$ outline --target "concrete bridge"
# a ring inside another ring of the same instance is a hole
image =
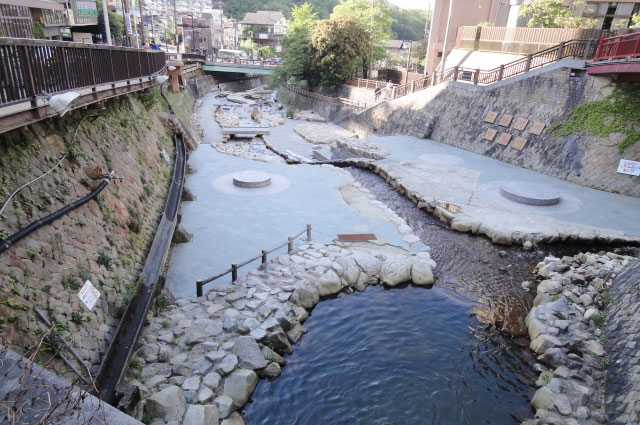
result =
[[[137,91],[149,89],[156,83],[156,77],[165,72],[166,62],[164,52],[129,48],[67,42],[27,39],[0,38],[0,134],[43,119],[62,115],[68,111],[79,108],[100,108],[105,99]]]
[[[242,59],[230,59],[216,58],[216,61],[206,61],[203,68],[205,71],[214,72],[239,73],[252,74],[261,74],[263,75],[272,74],[275,68],[283,65],[279,62],[275,61]]]

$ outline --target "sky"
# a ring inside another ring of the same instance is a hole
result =
[[[413,9],[422,9],[427,10],[430,2],[431,4],[433,0],[387,0],[391,3],[402,8]]]

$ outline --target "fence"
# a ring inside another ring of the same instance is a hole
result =
[[[22,38],[34,38],[33,27],[33,23],[29,8],[25,6],[18,6],[14,5],[0,4],[0,36]]]
[[[307,224],[305,229],[300,232],[295,236],[289,237],[287,241],[270,250],[262,249],[261,254],[254,257],[240,264],[232,263],[230,268],[219,274],[204,280],[200,279],[196,280],[196,293],[197,297],[203,296],[203,285],[209,283],[212,281],[231,273],[232,275],[232,283],[237,280],[237,272],[239,268],[249,264],[256,260],[261,259],[263,265],[267,262],[267,255],[287,245],[289,254],[293,249],[293,241],[306,232],[307,241],[311,241],[311,231],[312,229],[311,224]]]
[[[560,60],[566,58],[573,58],[590,59],[594,57],[598,48],[596,40],[571,40],[538,52],[488,71],[461,67],[456,66],[411,82],[403,85],[394,86],[392,90],[392,98],[397,98],[426,88],[433,85],[449,81],[462,81],[484,85],[492,84],[502,80]],[[347,84],[356,85],[358,81],[348,80]]]
[[[130,80],[151,75],[162,70],[165,65],[165,56],[163,52],[137,49],[56,41],[0,38],[0,106],[34,99],[45,92],[52,94],[114,82]]]
[[[595,59],[596,61],[601,60],[606,60],[632,58],[636,58],[640,57],[640,32],[630,34],[612,37],[604,38],[601,40]]]
[[[516,28],[496,27],[463,26],[458,28],[456,40],[456,48],[475,50],[483,50],[522,54],[531,53],[556,45],[561,42],[576,39],[599,39],[603,34],[603,30],[593,29],[549,28],[536,28],[520,27]]]

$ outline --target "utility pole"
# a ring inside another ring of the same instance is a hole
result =
[[[373,57],[374,39],[375,41],[374,34],[374,24],[375,4],[375,0],[371,0],[371,6],[372,6],[370,19],[371,37],[370,61],[369,66],[369,71],[367,74],[367,78],[369,78],[371,73],[373,69]]]
[[[446,64],[447,48],[449,31],[450,27],[452,13],[453,5],[454,0],[449,0],[449,8],[447,24],[445,34],[445,39],[443,49],[442,61],[441,62],[442,67],[441,71],[444,71]]]
[[[176,6],[176,0],[173,0],[174,18],[175,34],[176,50],[176,54],[180,53],[179,52],[179,48],[178,31],[177,15]]]
[[[110,30],[110,24],[106,2],[106,0],[102,0],[103,18],[103,22],[104,22],[107,45],[112,45],[111,35]]]
[[[125,25],[126,38],[128,47],[133,47],[133,41],[132,32],[131,19],[129,11],[129,6],[128,4],[129,0],[122,0]]]
[[[139,27],[142,45],[146,44],[146,42],[144,32],[143,10],[142,5],[142,0],[138,0],[139,9],[140,15],[140,27]]]
[[[408,82],[409,70],[410,69],[411,57],[412,41],[409,40],[409,48],[407,66],[407,71],[405,79],[405,86]]]

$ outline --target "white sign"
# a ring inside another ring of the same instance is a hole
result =
[[[93,285],[88,279],[79,292],[78,296],[88,309],[91,311],[100,297],[100,293]]]
[[[617,171],[619,173],[637,176],[640,176],[640,162],[622,159],[619,164]]]

